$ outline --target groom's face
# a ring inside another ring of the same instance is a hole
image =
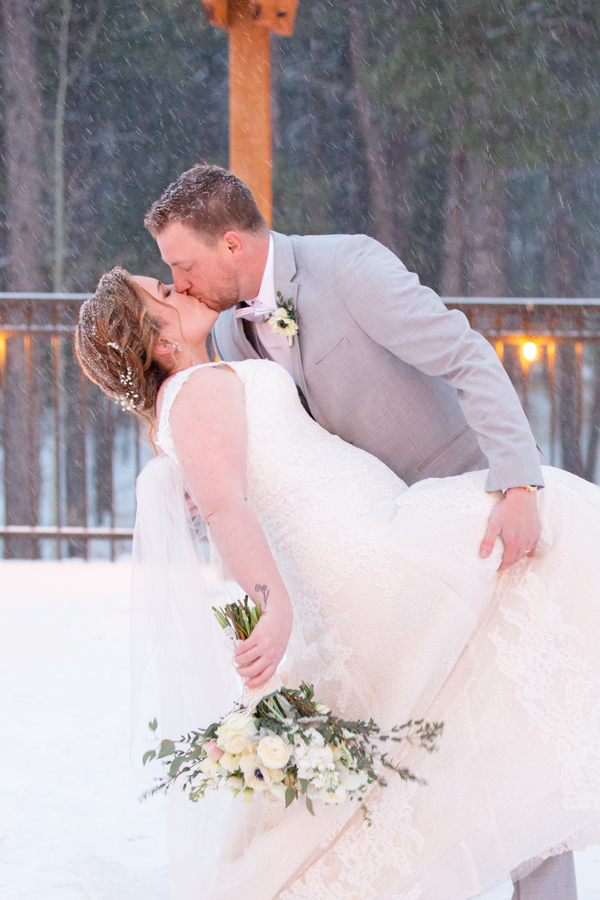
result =
[[[171,268],[174,286],[177,292],[195,297],[217,312],[225,311],[240,301],[239,275],[239,261],[236,257],[236,247],[232,245],[230,232],[214,243],[209,242],[196,230],[180,222],[171,222],[156,237],[162,258]]]

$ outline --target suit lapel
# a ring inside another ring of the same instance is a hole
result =
[[[293,281],[297,273],[296,263],[291,239],[287,236],[272,231],[274,246],[274,279],[275,293],[280,292],[284,300],[291,299],[298,315],[299,334],[295,336],[291,348],[291,354],[294,376],[303,395],[307,399],[307,389],[302,366],[301,345],[301,308],[299,298],[299,284]]]
[[[248,358],[257,359],[261,358],[252,345],[246,336],[243,325],[243,320],[235,318],[234,313],[234,309],[228,310],[223,314],[230,316],[230,333],[234,345],[243,358]]]

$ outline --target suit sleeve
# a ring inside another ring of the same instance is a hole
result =
[[[219,346],[218,337],[216,323],[211,332],[211,334],[214,351],[219,360],[225,358]]]
[[[362,236],[350,238],[354,245],[338,252],[336,260],[336,282],[346,308],[357,324],[369,337],[407,363],[430,376],[440,376],[455,388],[465,418],[475,432],[482,451],[488,460],[490,469],[486,490],[491,491],[529,484],[544,486],[539,455],[530,427],[515,390],[491,345],[483,336],[471,329],[465,316],[458,310],[449,311],[434,291],[421,285],[417,275],[410,272],[394,254],[372,239]]]

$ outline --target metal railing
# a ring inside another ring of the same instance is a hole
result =
[[[30,294],[0,293],[0,413],[2,421],[0,448],[0,541],[4,558],[68,557],[115,558],[129,550],[134,516],[134,484],[141,466],[154,454],[136,418],[124,412],[84,378],[73,353],[72,339],[79,305],[89,294]],[[447,306],[461,309],[475,327],[493,343],[520,396],[541,449],[550,461],[595,481],[600,435],[600,300],[529,298],[444,298]]]
[[[600,299],[544,298],[444,298],[447,305],[461,309],[467,316],[472,327],[486,336],[493,344],[519,394],[539,445],[552,464],[561,466],[592,481],[596,480],[600,432]]]
[[[129,549],[133,527],[135,479],[144,461],[152,454],[136,418],[126,414],[85,378],[77,363],[73,348],[73,334],[80,304],[89,294],[38,294],[0,293],[0,390],[2,425],[1,456],[4,517],[0,529],[4,558],[95,557],[114,559]]]

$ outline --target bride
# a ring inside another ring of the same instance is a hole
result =
[[[535,555],[499,573],[500,547],[487,560],[479,557],[478,548],[497,495],[484,493],[485,471],[419,482],[409,488],[378,459],[326,432],[305,413],[289,373],[269,360],[211,364],[205,343],[218,314],[195,298],[180,294],[152,278],[136,277],[117,267],[102,277],[95,295],[82,306],[75,344],[83,370],[102,390],[149,423],[159,454],[139,477],[134,563],[142,563],[142,589],[154,620],[150,641],[159,660],[163,713],[171,737],[227,712],[227,652],[213,645],[209,610],[218,589],[198,560],[199,544],[183,499],[186,490],[209,529],[210,537],[231,577],[264,611],[256,630],[235,652],[235,665],[247,688],[263,687],[283,662],[291,686],[307,681],[338,716],[373,719],[385,728],[417,717],[446,723],[439,753],[426,756],[402,746],[399,759],[427,782],[422,785],[391,778],[368,795],[370,825],[355,804],[319,805],[313,818],[300,803],[286,809],[266,802],[176,802],[172,820],[188,817],[172,839],[174,897],[214,900],[368,900],[464,900],[483,891],[527,863],[600,841],[600,490],[568,473],[548,467],[539,497],[542,531]]]

